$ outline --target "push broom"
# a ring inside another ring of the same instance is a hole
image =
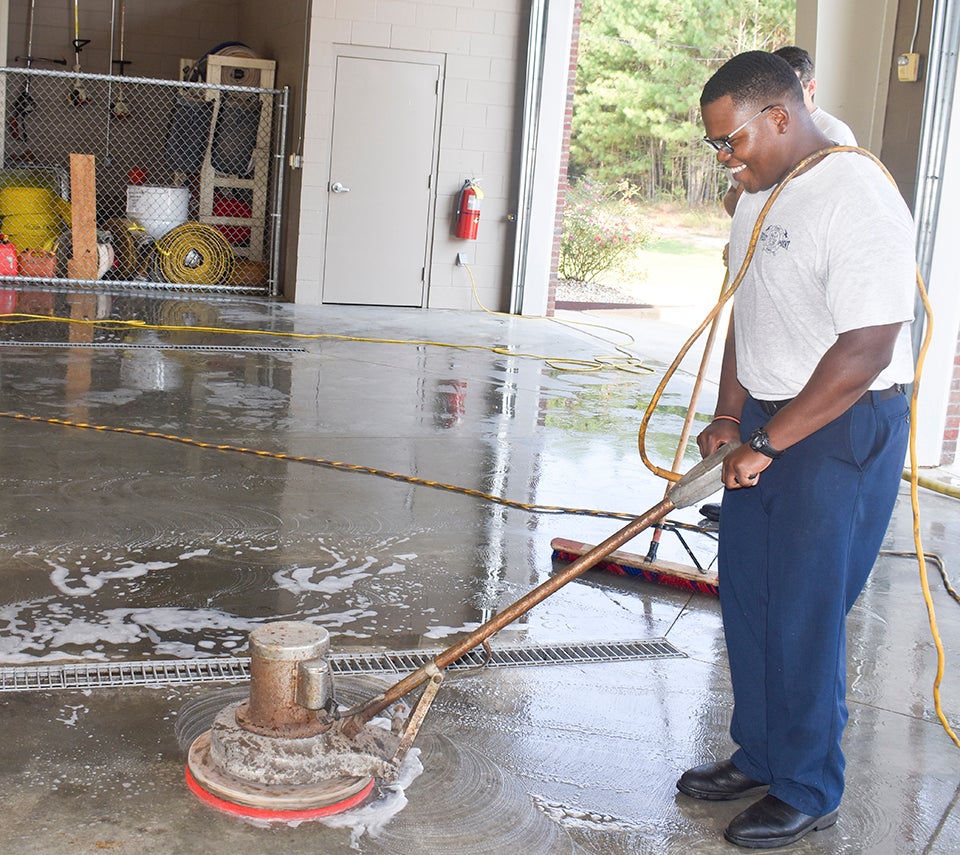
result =
[[[719,592],[717,572],[677,563],[657,558],[663,525],[655,524],[646,556],[619,550],[609,554],[596,563],[596,568],[619,576],[632,576],[673,587],[717,596]],[[677,472],[683,461],[697,411],[697,406],[704,379],[712,353],[721,317],[717,312],[712,318],[698,371],[694,383],[671,470]],[[567,562],[574,561],[590,552],[592,545],[578,541],[558,537],[550,541],[554,559]],[[720,302],[723,302],[729,289],[729,274],[727,270],[720,291]],[[657,401],[658,394],[651,401],[641,431],[645,430],[649,416]],[[665,495],[669,495],[670,489],[669,483]]]

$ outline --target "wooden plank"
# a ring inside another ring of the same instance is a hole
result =
[[[72,256],[67,265],[68,278],[95,281],[98,277],[99,259],[98,255],[96,221],[96,188],[95,155],[70,153],[71,177],[71,196]]]
[[[616,550],[596,564],[595,568],[618,575],[635,576],[662,584],[714,595],[718,595],[719,583],[717,573],[712,571],[701,572],[692,566],[680,564],[659,559],[652,563],[642,556],[621,550]],[[561,560],[568,561],[574,560],[594,548],[594,545],[555,537],[550,543],[555,557]]]

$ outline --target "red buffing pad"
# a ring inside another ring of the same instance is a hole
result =
[[[374,787],[373,779],[358,792],[338,802],[310,809],[290,810],[272,810],[242,805],[227,801],[212,794],[199,785],[187,767],[185,771],[186,783],[190,790],[205,803],[221,811],[240,817],[276,821],[300,821],[314,819],[337,814],[359,805],[368,797]]]

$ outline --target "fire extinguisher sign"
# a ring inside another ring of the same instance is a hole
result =
[[[469,179],[464,182],[459,194],[455,233],[457,238],[473,240],[477,239],[478,230],[480,219],[480,203],[484,194],[474,179]]]

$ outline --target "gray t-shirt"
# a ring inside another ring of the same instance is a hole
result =
[[[734,298],[738,380],[754,398],[779,401],[796,396],[809,379],[820,360],[841,333],[855,329],[903,322],[891,362],[869,388],[884,389],[895,383],[910,383],[913,378],[913,358],[909,332],[916,293],[916,269],[913,220],[896,187],[868,157],[855,153],[835,153],[789,182],[764,219],[753,260]],[[740,269],[759,213],[773,189],[741,197],[732,222],[729,255],[731,277]]]

